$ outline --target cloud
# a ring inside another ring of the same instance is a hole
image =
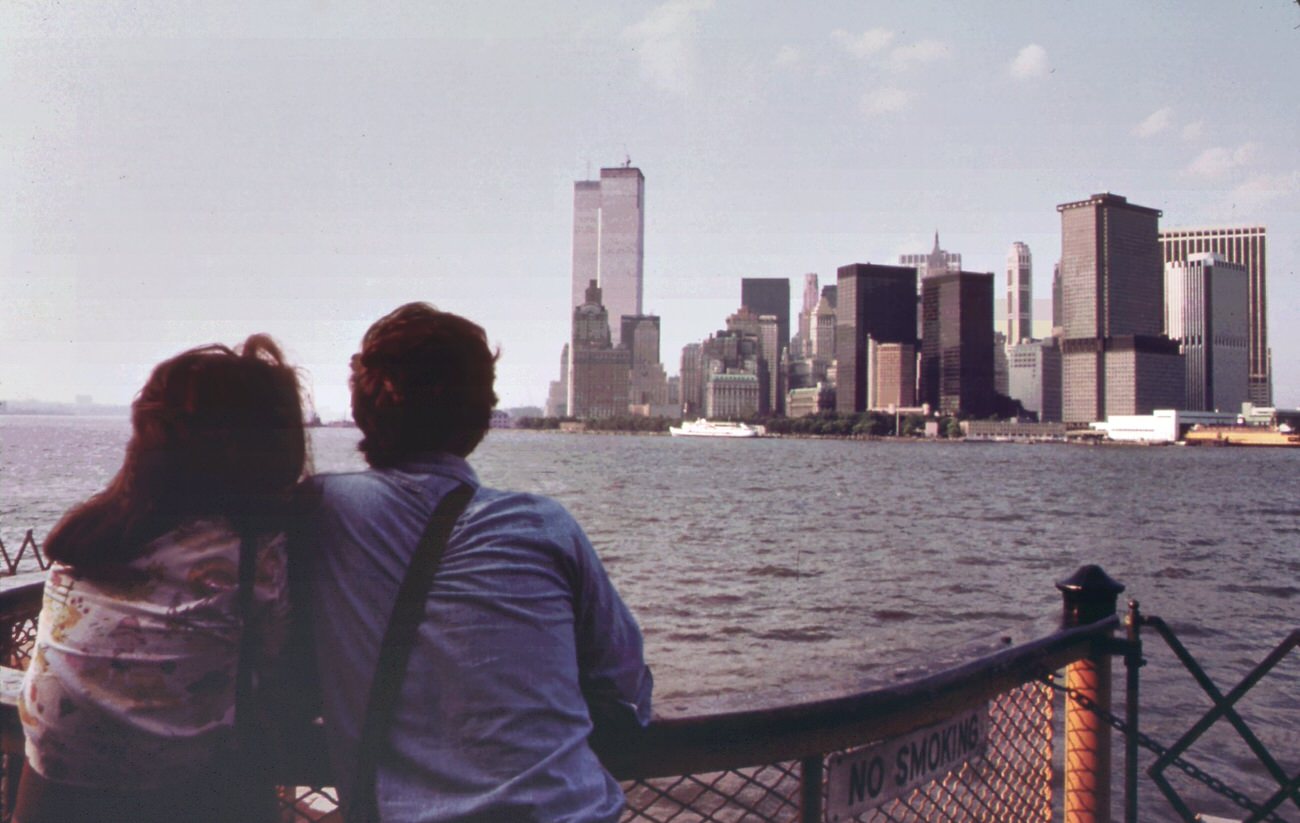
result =
[[[1045,77],[1050,71],[1046,50],[1038,44],[1029,44],[1022,48],[1010,64],[1009,69],[1012,76],[1021,80],[1030,80]]]
[[[778,51],[774,61],[777,66],[784,67],[793,67],[799,65],[803,59],[803,53],[796,47],[788,45],[783,45]]]
[[[908,45],[897,47],[890,52],[888,60],[890,67],[896,70],[904,70],[913,66],[928,63],[951,56],[948,46],[940,41],[929,39],[924,39]]]
[[[639,22],[624,29],[623,38],[631,42],[640,62],[642,75],[659,88],[670,93],[686,93],[692,88],[694,80],[695,42],[698,32],[700,15],[713,6],[713,0],[668,0],[655,8]]]
[[[1234,204],[1252,208],[1257,208],[1278,199],[1300,193],[1300,171],[1294,171],[1288,174],[1258,174],[1250,177],[1235,187],[1232,191],[1231,198]]]
[[[1171,126],[1173,110],[1167,106],[1154,112],[1147,117],[1132,130],[1134,135],[1143,138],[1148,138],[1160,133]]]
[[[912,98],[912,94],[902,89],[892,86],[885,86],[868,92],[862,99],[862,111],[868,115],[877,115],[893,113],[903,110],[908,106]]]
[[[1195,121],[1182,126],[1181,135],[1184,140],[1191,141],[1197,140],[1202,136],[1204,129],[1204,121]]]
[[[1222,180],[1235,171],[1250,163],[1257,153],[1257,146],[1253,143],[1247,142],[1233,149],[1222,147],[1211,147],[1201,152],[1183,171],[1184,176],[1210,181]]]
[[[883,51],[891,44],[895,37],[895,32],[881,28],[873,28],[858,34],[853,34],[842,29],[838,29],[832,32],[831,37],[853,56],[860,58],[870,57]]]

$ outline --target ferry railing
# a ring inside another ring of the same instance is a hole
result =
[[[799,820],[806,821],[1051,821],[1060,812],[1069,823],[1109,820],[1108,731],[1080,719],[1109,709],[1108,692],[1096,679],[1107,672],[1117,627],[1114,584],[1099,571],[1084,570],[1060,584],[1065,601],[1065,625],[1040,637],[947,668],[857,693],[758,709],[719,710],[657,719],[646,729],[599,734],[592,740],[607,767],[623,784],[629,802],[624,820],[657,821]],[[279,769],[285,821],[322,821],[331,817],[335,798],[317,727],[309,730]],[[11,582],[0,594],[0,663],[14,670],[26,666],[40,604],[41,581]],[[22,732],[12,705],[1,714],[3,762],[0,818],[7,819],[22,762]],[[1060,754],[1054,742],[1054,713],[1059,691],[1049,684],[1062,668],[1072,693],[1091,703],[1065,699],[1066,739]],[[1054,787],[1064,785],[1064,796],[1054,801]]]

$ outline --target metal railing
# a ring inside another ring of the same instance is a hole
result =
[[[1077,701],[1065,701],[1067,738],[1063,753],[1055,746],[1053,672],[1109,666],[1113,633],[1121,624],[1114,611],[1113,580],[1081,573],[1059,585],[1065,597],[1064,627],[1032,640],[897,683],[852,694],[759,709],[720,710],[654,720],[647,729],[592,740],[605,765],[624,785],[628,801],[624,820],[649,821],[829,820],[890,821],[1049,821],[1061,810],[1068,821],[1106,820],[1110,775],[1107,759],[1080,755],[1100,743],[1096,735],[1073,740],[1070,714],[1097,716]],[[318,726],[307,730],[278,769],[285,820],[317,821],[329,816],[336,802]],[[19,670],[27,665],[41,598],[41,579],[12,580],[0,594],[0,664]],[[0,714],[4,752],[1,820],[6,820],[22,759],[22,730],[11,707]],[[944,724],[968,715],[979,728],[978,750],[963,758],[948,758],[948,748],[957,737]],[[913,747],[871,772],[865,760],[884,741],[908,740]],[[910,767],[925,778],[890,796],[885,785]],[[1091,694],[1071,680],[1073,692],[1095,701],[1108,695]],[[1053,795],[1064,768],[1064,798]],[[1102,812],[1095,819],[1079,809]]]

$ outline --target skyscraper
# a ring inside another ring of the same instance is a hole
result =
[[[1236,411],[1249,399],[1248,380],[1248,272],[1245,266],[1227,261],[1214,253],[1197,253],[1182,261],[1165,263],[1165,333],[1179,343],[1185,359],[1186,381],[1185,410]]]
[[[1008,252],[1006,263],[1006,318],[1004,331],[1008,345],[1013,345],[1033,337],[1032,324],[1032,257],[1029,247],[1021,241],[1015,241]]]
[[[580,418],[601,418],[626,414],[628,409],[628,382],[630,359],[628,349],[612,346],[607,312],[601,301],[601,291],[594,281],[590,281],[585,293],[584,303],[573,310],[572,334],[570,350],[567,409],[569,415]]]
[[[945,413],[961,413],[978,417],[986,416],[994,411],[993,314],[994,274],[959,271],[928,277],[922,284],[923,323],[920,400]]]
[[[1062,382],[1063,418],[1066,423],[1083,423],[1105,419],[1108,415],[1149,413],[1156,408],[1176,408],[1182,404],[1183,368],[1177,345],[1163,335],[1163,275],[1158,234],[1159,210],[1131,204],[1122,196],[1103,192],[1085,200],[1058,205],[1062,223],[1061,289],[1062,293]]]
[[[1266,308],[1266,231],[1264,226],[1248,227],[1213,227],[1163,230],[1159,234],[1164,263],[1188,260],[1191,255],[1208,252],[1220,255],[1226,262],[1245,265],[1248,275],[1248,388],[1251,402],[1266,406],[1272,404],[1271,353],[1268,346]]]
[[[907,343],[916,345],[915,307],[917,270],[910,267],[865,264],[851,264],[838,268],[835,348],[837,360],[837,411],[848,413],[862,412],[867,409],[868,363],[867,351],[869,338],[878,343]]]
[[[928,277],[961,270],[962,264],[961,254],[948,251],[940,248],[939,235],[936,230],[932,250],[925,253],[900,255],[899,262],[902,266],[916,268],[918,275],[918,279],[922,280]]]
[[[741,305],[760,317],[769,316],[775,318],[775,335],[761,333],[763,357],[767,362],[768,386],[765,392],[767,402],[764,410],[779,414],[784,413],[785,377],[781,364],[789,343],[790,315],[790,282],[788,278],[741,278]]]
[[[627,166],[601,169],[599,181],[577,181],[574,185],[574,207],[572,279],[572,303],[574,308],[583,304],[588,283],[594,279],[601,290],[611,329],[612,338],[620,332],[620,317],[642,315],[644,249],[644,176],[638,168]],[[611,339],[615,345],[622,341]]]
[[[804,285],[801,308],[797,321],[797,331],[791,343],[791,359],[812,357],[812,341],[814,332],[812,320],[819,298],[818,277],[817,273],[806,273],[804,277]]]

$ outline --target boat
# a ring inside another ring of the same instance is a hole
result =
[[[1284,423],[1276,427],[1228,426],[1212,426],[1196,425],[1183,438],[1188,445],[1211,446],[1277,446],[1300,447],[1300,434],[1295,433],[1290,426]]]
[[[765,429],[761,426],[754,426],[743,423],[719,421],[710,421],[703,418],[692,421],[685,421],[679,426],[673,426],[669,428],[670,435],[675,437],[684,436],[734,438],[748,438],[759,437],[765,434]]]

